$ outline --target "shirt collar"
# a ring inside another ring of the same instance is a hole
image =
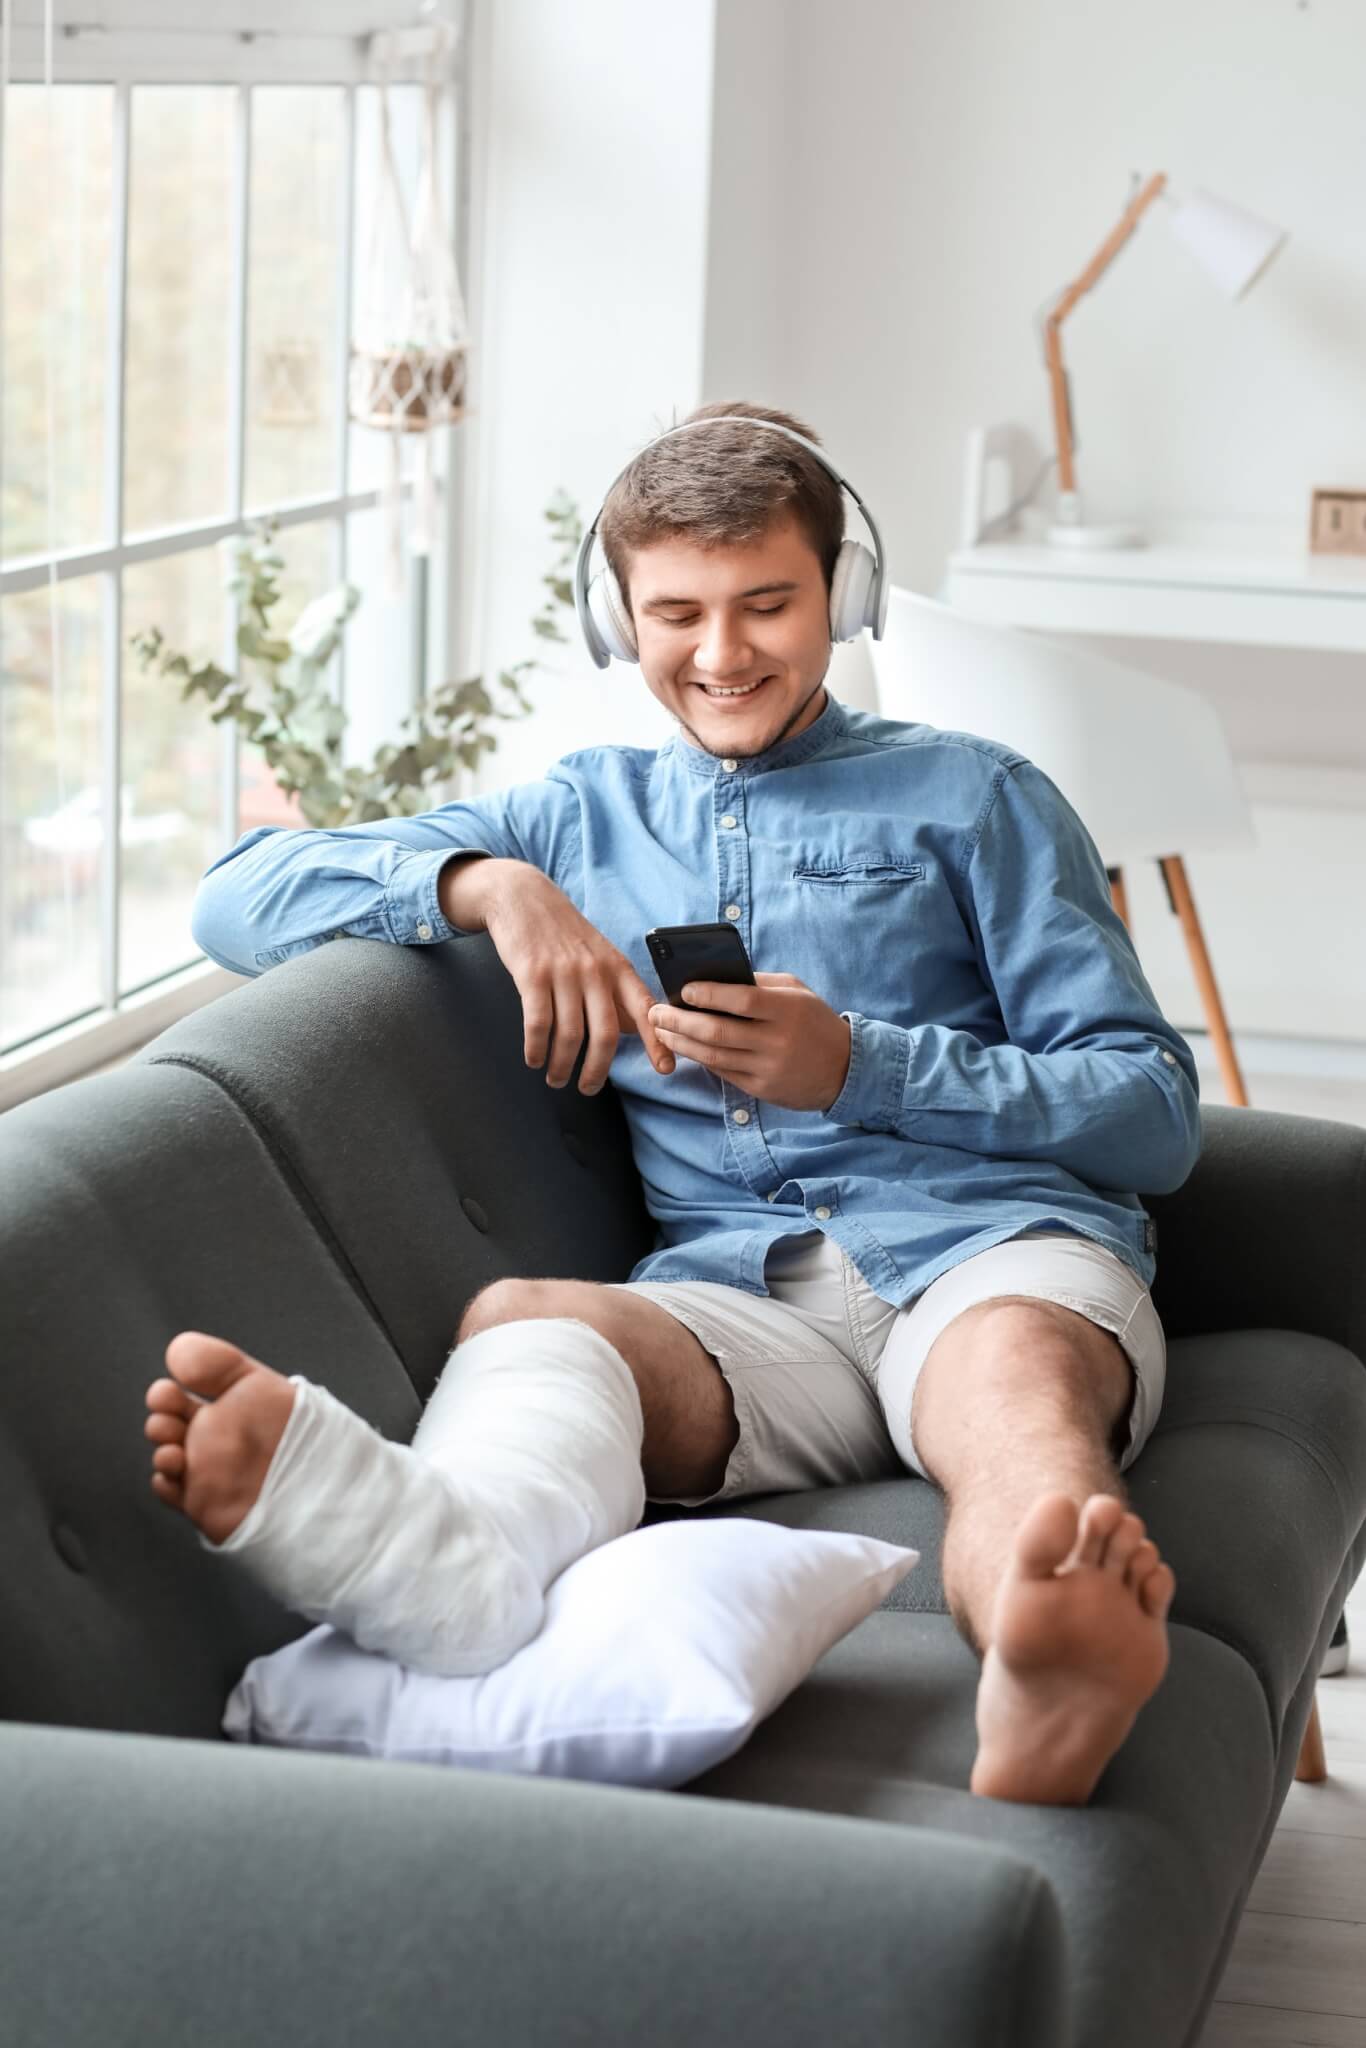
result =
[[[826,686],[824,709],[812,724],[800,733],[786,738],[756,755],[738,758],[734,770],[724,769],[721,758],[697,747],[681,729],[660,747],[658,754],[661,760],[673,759],[696,775],[712,779],[723,774],[751,775],[773,769],[794,766],[826,749],[848,729],[845,708]]]

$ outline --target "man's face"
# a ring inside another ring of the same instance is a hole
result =
[[[820,559],[798,523],[789,514],[753,542],[708,551],[680,537],[634,550],[629,567],[629,590],[642,672],[652,693],[677,718],[695,745],[712,756],[748,758],[807,728],[826,708],[822,683],[830,660],[829,603]],[[705,685],[737,689],[759,684],[749,695],[720,698],[709,695]]]

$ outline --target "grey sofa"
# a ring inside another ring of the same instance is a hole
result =
[[[57,1090],[0,1116],[4,1369],[0,1387],[0,1501],[5,1559],[0,1764],[0,2038],[8,2048],[224,2048],[249,2043],[693,2048],[706,2041],[757,2048],[1193,2047],[1292,1776],[1322,1655],[1366,1547],[1366,1132],[1334,1122],[1207,1105],[1204,1156],[1178,1195],[1149,1201],[1161,1233],[1155,1298],[1169,1336],[1169,1387],[1160,1426],[1128,1477],[1134,1503],[1177,1573],[1169,1674],[1085,1809],[1052,1809],[972,1797],[976,1663],[943,1609],[940,1494],[916,1477],[727,1505],[787,1524],[859,1530],[919,1547],[923,1562],[722,1768],[668,1793],[239,1747],[221,1736],[220,1711],[245,1664],[309,1627],[196,1544],[192,1528],[151,1493],[143,1395],[175,1331],[200,1327],[325,1384],[394,1440],[409,1439],[473,1291],[504,1273],[620,1280],[654,1240],[618,1099],[552,1090],[523,1064],[520,996],[486,936],[425,950],[347,939],[294,958],[172,1027],[121,1070]]]

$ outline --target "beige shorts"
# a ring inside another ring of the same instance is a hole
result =
[[[910,1423],[914,1387],[925,1358],[941,1329],[966,1308],[1001,1294],[1029,1295],[1068,1306],[1116,1336],[1134,1367],[1135,1390],[1120,1470],[1128,1469],[1145,1444],[1161,1411],[1167,1347],[1159,1318],[1142,1280],[1118,1256],[1078,1234],[1032,1230],[962,1260],[900,1310],[878,1297],[835,1241],[816,1229],[772,1246],[765,1265],[768,1297],[712,1282],[611,1283],[654,1300],[688,1328],[716,1360],[731,1389],[740,1432],[720,1489],[704,1497],[656,1497],[691,1507],[757,1493],[793,1491],[871,1481],[910,1470],[928,1478],[914,1451]]]

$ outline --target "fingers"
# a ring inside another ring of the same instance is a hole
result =
[[[554,1029],[546,1072],[548,1086],[559,1088],[567,1084],[584,1039],[584,990],[580,984],[561,978],[553,983]]]
[[[537,983],[523,993],[524,1023],[524,1054],[528,1067],[546,1066],[546,1085],[556,1088],[566,1087],[585,1040],[585,1018],[587,1014],[588,1050],[580,1075],[579,1092],[590,1095],[601,1091],[619,1042],[619,1026],[614,1002],[603,984],[591,978],[582,983],[561,976],[547,987]]]
[[[737,1085],[746,1086],[746,1077],[757,1077],[763,1069],[764,1061],[723,1038],[702,1038],[661,1026],[662,1043],[677,1057],[686,1057],[721,1077],[735,1080]]]
[[[594,1095],[600,1091],[606,1079],[617,1049],[620,1033],[614,1000],[605,985],[593,980],[588,983],[584,992],[588,1021],[589,1045],[578,1083],[579,1091],[585,1095]]]
[[[692,1059],[717,1071],[725,1065],[741,1070],[758,1065],[755,1026],[752,1020],[735,1015],[686,1010],[657,1001],[651,1007],[650,1028],[666,1050]]]
[[[649,1019],[649,1012],[657,1000],[645,984],[632,970],[620,997],[630,1021],[630,1028],[638,1033],[654,1066],[662,1073],[672,1073],[676,1063],[673,1053],[662,1043]]]
[[[530,1068],[539,1068],[545,1063],[554,1021],[554,1002],[550,985],[537,982],[521,989],[524,1017],[524,1058]]]

